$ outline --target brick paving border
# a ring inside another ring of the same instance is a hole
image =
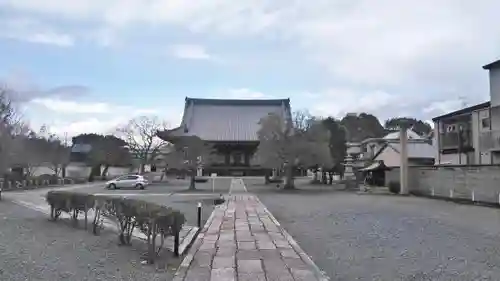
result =
[[[276,219],[255,195],[249,194],[228,195],[227,201],[222,205],[216,207],[175,274],[174,281],[227,281],[231,280],[240,281],[252,280],[261,281],[325,281],[329,280],[297,243],[281,226]]]

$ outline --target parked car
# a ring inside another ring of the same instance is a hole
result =
[[[145,189],[145,187],[149,185],[149,182],[143,176],[139,175],[125,175],[112,180],[106,182],[106,187],[110,189],[128,188]]]

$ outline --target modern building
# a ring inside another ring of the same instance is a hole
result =
[[[246,100],[220,99],[203,99],[186,97],[183,116],[180,126],[168,132],[168,134],[191,136],[196,136],[212,144],[216,151],[216,155],[211,163],[203,167],[202,175],[208,175],[215,173],[222,176],[229,175],[241,176],[246,175],[264,175],[265,169],[256,162],[253,156],[259,143],[258,134],[260,120],[271,113],[280,115],[285,120],[291,120],[290,99]]]
[[[381,138],[373,138],[367,139],[362,142],[362,147],[363,153],[361,159],[365,161],[366,164],[375,163],[382,163],[387,167],[399,167],[401,158],[400,154],[401,150],[400,139],[400,131],[392,132]],[[428,139],[420,136],[412,130],[408,128],[407,133],[408,142],[407,143],[409,165],[433,165],[435,160],[435,149]]]
[[[433,118],[434,125],[437,154],[436,164],[449,165],[473,165],[500,164],[500,60],[482,67],[489,71],[490,95],[490,101],[482,103],[452,112]]]
[[[437,153],[436,165],[463,165],[486,164],[492,164],[493,160],[490,151],[481,147],[480,143],[481,135],[486,132],[490,131],[490,101],[479,104],[452,112],[433,118]]]

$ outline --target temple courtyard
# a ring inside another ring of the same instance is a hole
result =
[[[152,266],[141,264],[140,253],[145,250],[140,243],[134,243],[132,248],[117,246],[116,236],[106,232],[97,237],[64,224],[47,222],[48,217],[43,211],[45,189],[20,192],[5,192],[0,203],[0,262],[5,265],[0,271],[0,279],[11,280],[265,280],[321,280],[321,272],[332,280],[500,280],[500,247],[497,242],[500,231],[500,209],[458,204],[436,200],[388,195],[360,195],[355,192],[342,191],[342,186],[309,186],[306,180],[297,180],[299,190],[291,191],[278,189],[273,185],[264,186],[262,178],[217,178],[214,185],[210,182],[197,184],[198,191],[187,191],[187,181],[175,180],[150,186],[147,190],[108,190],[98,184],[75,187],[93,193],[115,194],[121,196],[140,196],[145,199],[171,206],[185,212],[188,226],[197,227],[197,202],[203,203],[202,223],[205,227],[190,249],[180,258],[175,258],[166,250],[164,259]],[[212,201],[222,193],[228,199],[225,204],[214,208]]]
[[[322,186],[301,185],[297,191],[284,191],[265,187],[260,180],[246,180],[247,191],[256,194],[317,265],[333,280],[500,280],[500,246],[497,241],[500,234],[500,209],[460,204],[423,198],[388,195],[359,195],[355,192],[329,190]]]

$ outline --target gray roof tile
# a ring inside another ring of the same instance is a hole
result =
[[[257,133],[260,128],[259,121],[270,113],[283,114],[287,119],[291,116],[289,99],[263,100],[235,100],[213,99],[196,99],[186,98],[186,102],[184,114],[181,126],[181,132],[187,129],[185,134],[198,136],[202,139],[209,141],[258,141]]]

